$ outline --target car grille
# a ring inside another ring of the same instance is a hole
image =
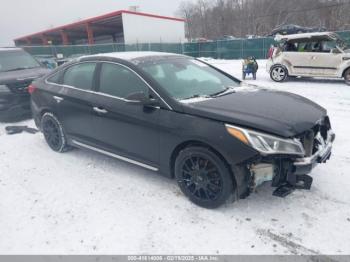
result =
[[[7,84],[7,86],[12,92],[20,94],[23,93],[27,93],[27,87],[31,84],[33,80],[31,80],[33,79],[29,80]]]
[[[302,143],[304,147],[305,151],[305,156],[307,157],[311,156],[317,152],[322,143],[323,142],[327,140],[328,132],[331,128],[330,122],[328,117],[326,117],[320,121],[311,129],[305,132],[300,136],[298,137]]]

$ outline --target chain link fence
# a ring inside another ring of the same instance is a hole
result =
[[[242,39],[222,41],[214,41],[199,43],[141,43],[129,45],[112,43],[110,44],[86,45],[49,46],[28,46],[22,47],[27,51],[33,55],[49,55],[56,56],[61,53],[64,57],[69,57],[73,55],[86,54],[93,54],[113,52],[138,51],[149,51],[166,52],[182,54],[194,57],[211,57],[217,59],[238,59],[245,58],[252,55],[258,59],[265,59],[270,46],[275,43],[274,38],[257,38],[255,39]],[[336,32],[350,44],[350,31]]]

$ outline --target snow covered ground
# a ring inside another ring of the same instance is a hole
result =
[[[318,166],[312,173],[314,183],[311,191],[296,191],[284,199],[273,197],[271,186],[265,185],[245,200],[230,204],[216,210],[206,210],[193,205],[182,195],[175,182],[143,169],[89,151],[77,150],[64,154],[58,154],[51,151],[45,143],[42,135],[23,134],[11,136],[5,135],[4,124],[0,124],[0,254],[151,254],[346,254],[350,254],[350,177],[348,173],[350,166],[350,88],[341,81],[331,80],[296,80],[280,84],[273,83],[264,69],[264,61],[260,61],[260,68],[257,81],[247,81],[261,86],[301,94],[328,108],[333,127],[337,135],[332,158],[327,164]],[[241,61],[210,60],[218,67],[241,78]],[[34,125],[31,120],[20,124]]]

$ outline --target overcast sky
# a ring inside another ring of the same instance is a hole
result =
[[[129,6],[136,5],[140,7],[140,11],[145,12],[168,16],[174,16],[179,4],[184,0],[109,0],[1,0],[0,15],[0,45],[13,45],[12,39],[47,29],[51,27],[58,26],[84,19],[123,9],[128,9]]]

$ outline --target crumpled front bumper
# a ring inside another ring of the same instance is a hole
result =
[[[295,160],[288,169],[287,173],[284,177],[280,177],[279,181],[274,185],[278,188],[272,194],[279,197],[284,197],[291,193],[295,189],[302,189],[309,190],[311,187],[313,181],[312,177],[308,175],[313,169],[317,164],[324,163],[331,157],[333,143],[335,139],[335,135],[333,131],[329,129],[327,136],[327,140],[320,139],[320,143],[318,151],[313,154],[312,156],[298,159]]]
[[[272,181],[272,186],[278,189],[274,191],[273,195],[281,197],[284,197],[291,193],[294,189],[310,189],[313,181],[312,177],[308,175],[313,170],[315,166],[321,163],[325,163],[331,156],[333,143],[335,139],[335,133],[330,129],[327,133],[327,139],[319,138],[318,150],[312,156],[308,157],[294,159],[278,156],[267,159],[263,159],[261,162],[251,165],[249,169],[253,178],[250,187],[252,192],[261,184],[268,181]]]
[[[330,156],[331,156],[333,143],[335,139],[335,135],[333,131],[329,130],[327,139],[322,146],[316,153],[309,157],[298,159],[293,163],[294,168],[293,173],[296,175],[302,175],[310,173],[312,170],[317,164],[324,163],[328,160],[329,160]]]

